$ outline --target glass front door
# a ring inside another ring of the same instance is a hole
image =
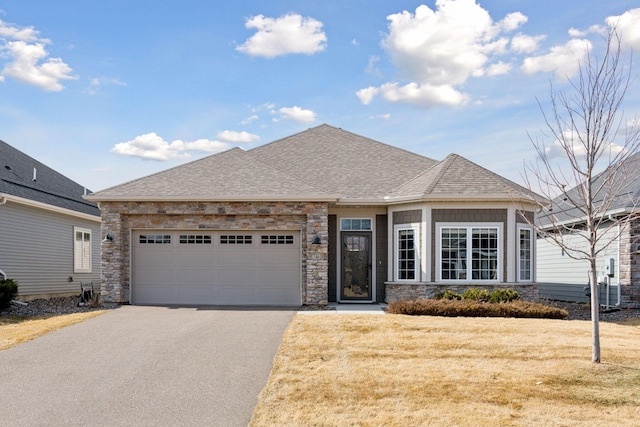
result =
[[[372,264],[371,251],[371,233],[342,232],[342,270],[341,293],[340,291],[341,300],[372,300],[371,271]]]

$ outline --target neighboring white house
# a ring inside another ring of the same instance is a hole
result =
[[[19,288],[18,298],[25,300],[44,297],[79,294],[81,282],[88,285],[92,282],[99,290],[100,284],[100,213],[96,204],[82,199],[86,192],[85,188],[4,142],[0,140],[0,274],[17,281]]]
[[[618,173],[609,184],[612,188],[624,188],[602,214],[603,221],[599,228],[600,244],[595,248],[604,250],[598,255],[596,268],[598,275],[600,301],[602,305],[628,307],[640,307],[640,219],[640,153],[629,159],[625,169],[626,173]],[[555,300],[578,302],[588,302],[589,261],[572,259],[568,253],[553,243],[550,239],[538,238],[537,247],[537,278],[540,296]],[[564,195],[552,200],[550,215],[554,215],[555,225],[573,228],[570,232],[565,231],[564,239],[567,247],[578,248],[585,248],[586,242],[581,236],[585,234],[583,227],[584,219],[577,208],[568,204],[568,199],[577,200]],[[607,170],[594,178],[594,189],[607,178]],[[546,224],[545,231],[553,228],[549,220],[542,217],[542,225]],[[566,193],[570,196],[576,189],[571,189]],[[603,249],[604,243],[610,241],[610,245]]]

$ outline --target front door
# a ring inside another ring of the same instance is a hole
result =
[[[372,293],[371,270],[372,265],[371,242],[371,233],[361,232],[342,232],[342,270],[341,293],[340,291],[341,300],[372,300]]]

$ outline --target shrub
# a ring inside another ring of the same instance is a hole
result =
[[[569,316],[566,310],[537,303],[533,303],[519,300],[497,304],[467,299],[460,300],[434,299],[424,299],[412,301],[398,301],[388,304],[387,312],[392,314],[423,315],[454,317],[505,317],[563,319]]]
[[[11,302],[17,294],[18,290],[18,285],[16,281],[12,279],[0,279],[0,309],[5,309],[9,307]]]
[[[494,303],[509,302],[521,299],[517,291],[513,289],[508,288],[506,289],[497,289],[492,292],[489,299],[489,302]]]
[[[454,291],[450,290],[446,290],[443,292],[439,293],[435,295],[435,299],[460,300],[463,298],[459,295],[459,294]]]
[[[490,292],[484,289],[474,288],[468,288],[462,295],[462,299],[467,300],[472,300],[485,302],[490,300]]]

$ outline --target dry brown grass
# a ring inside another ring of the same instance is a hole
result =
[[[601,324],[602,360],[606,362],[597,366],[591,363],[590,322],[530,319],[416,317],[397,315],[362,315],[297,315],[286,332],[267,385],[262,393],[251,422],[252,426],[282,425],[293,426],[467,426],[596,425],[603,426],[640,425],[640,324]]]
[[[106,312],[105,310],[60,315],[42,316],[24,318],[15,316],[5,317],[0,317],[0,351],[30,340],[66,326],[81,322],[87,319],[97,316]]]

